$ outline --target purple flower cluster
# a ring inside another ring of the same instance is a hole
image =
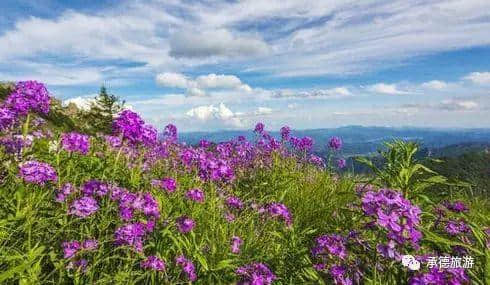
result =
[[[240,252],[240,248],[243,242],[243,240],[239,237],[237,236],[233,236],[231,240],[231,252],[235,254],[239,254]]]
[[[83,218],[85,218],[91,215],[96,212],[99,208],[97,201],[93,198],[91,197],[85,196],[81,198],[73,201],[71,205],[70,204],[69,213],[70,215],[74,215]]]
[[[186,194],[186,197],[190,200],[200,203],[203,203],[204,201],[204,193],[202,190],[195,188],[197,189],[193,189],[189,190]]]
[[[75,192],[76,191],[75,187],[71,184],[69,183],[65,183],[59,190],[58,192],[57,190],[56,199],[54,199],[58,202],[64,202],[68,196]]]
[[[168,177],[167,177],[160,180],[153,180],[152,183],[153,186],[158,187],[168,192],[169,193],[174,193],[177,187],[177,184],[175,179]]]
[[[195,221],[186,216],[181,216],[176,219],[176,225],[179,232],[183,233],[187,233],[191,231],[192,231],[195,226]]]
[[[263,123],[259,122],[260,123],[257,123],[254,129],[254,133],[255,132],[259,134],[262,134],[264,131],[265,125]]]
[[[16,116],[14,112],[9,109],[5,107],[1,107],[0,105],[0,132],[8,129],[13,126],[14,123],[16,119]]]
[[[64,150],[68,151],[69,152],[77,152],[86,155],[88,152],[90,146],[89,137],[89,136],[81,134],[74,132],[69,132],[71,133],[66,133],[62,135],[61,143]]]
[[[49,164],[42,162],[31,160],[32,161],[27,161],[23,163],[20,167],[19,172],[19,176],[23,178],[25,182],[41,185],[45,185],[48,181],[56,182],[58,178],[56,172]]]
[[[145,123],[138,114],[129,110],[123,110],[119,115],[113,122],[113,128],[114,134],[121,135],[124,139],[128,140],[132,144],[137,144],[142,143],[149,146],[156,143],[157,137],[156,131],[153,127],[149,125],[145,125]]]
[[[341,139],[341,138],[335,136],[331,138],[328,143],[329,148],[330,148],[334,150],[340,150],[342,147],[343,143]]]
[[[176,264],[181,267],[186,276],[188,280],[193,282],[194,281],[197,279],[197,275],[195,271],[195,267],[193,263],[183,255],[181,255],[176,258]]]
[[[149,256],[143,261],[141,261],[140,266],[143,269],[148,269],[158,271],[165,271],[165,264],[163,260],[155,256]]]
[[[387,237],[395,241],[399,244],[403,244],[407,241],[411,243],[413,247],[418,248],[418,243],[422,236],[421,232],[417,228],[420,222],[421,209],[413,205],[407,200],[402,197],[401,193],[388,189],[381,189],[377,192],[371,191],[365,193],[362,198],[362,208],[365,215],[375,218],[378,225],[388,231]]]
[[[116,136],[107,135],[103,137],[105,141],[111,148],[118,148],[122,146],[122,142],[120,137]]]
[[[231,196],[227,198],[225,202],[227,206],[231,209],[240,210],[243,208],[243,203],[238,197],[234,196]]]
[[[133,193],[126,190],[122,190],[117,193],[117,195],[112,195],[113,200],[119,201],[119,208],[120,218],[125,221],[130,221],[133,217],[135,212],[140,212],[144,214],[148,219],[153,220],[160,218],[160,213],[157,201],[155,199],[150,193]]]
[[[38,112],[44,114],[49,113],[50,107],[50,96],[47,90],[43,84],[36,81],[21,81],[16,84],[13,92],[9,95],[5,101],[5,106],[15,113],[17,116],[21,116],[26,115],[30,112]]]
[[[457,213],[467,212],[469,209],[463,201],[455,201],[452,203],[448,201],[446,201],[443,203],[446,208],[451,211]]]
[[[164,135],[167,140],[174,142],[177,140],[177,130],[176,126],[172,124],[168,124],[164,129]]]
[[[259,213],[265,213],[269,215],[270,217],[275,218],[280,218],[285,222],[288,227],[292,227],[292,216],[288,208],[283,204],[273,202],[275,203],[270,203],[259,209]]]
[[[346,167],[346,160],[342,158],[341,158],[337,160],[337,167],[340,169],[342,169]]]
[[[82,250],[87,251],[94,251],[98,249],[98,241],[93,239],[89,239],[91,240],[86,240],[82,242],[75,240],[70,241],[66,241],[62,243],[63,254],[65,259],[71,259],[67,266],[67,269],[71,269],[75,268],[84,270],[88,264],[87,260],[82,258],[80,259],[75,259],[78,252]]]
[[[289,126],[284,126],[280,128],[281,139],[284,141],[288,141],[290,137],[290,134],[291,130]]]
[[[0,145],[4,146],[6,152],[20,157],[23,149],[29,148],[32,144],[33,140],[32,136],[28,135],[25,137],[21,135],[14,135],[12,136],[5,136],[0,138]]]
[[[95,195],[101,197],[106,195],[108,191],[110,186],[106,183],[102,182],[98,180],[89,180],[82,185],[82,193],[87,196],[91,196]]]
[[[311,153],[310,159],[310,163],[311,163],[319,167],[324,167],[325,165],[325,164],[324,160],[320,157],[316,155],[312,154]]]
[[[450,220],[446,222],[445,231],[450,235],[455,236],[460,234],[469,232],[470,230],[469,226],[463,221],[461,220],[458,221]]]
[[[248,264],[240,267],[234,272],[238,275],[240,279],[238,283],[240,285],[267,285],[272,284],[273,281],[277,279],[276,275],[272,272],[266,264],[262,263],[254,262],[255,263]]]
[[[133,247],[137,252],[142,252],[143,248],[143,242],[145,237],[148,232],[147,226],[143,223],[138,222],[134,223],[127,224],[116,229],[114,238],[115,240],[115,245],[120,246],[124,246],[124,245]]]
[[[410,278],[408,283],[411,285],[416,285],[435,284],[433,285],[442,284],[452,284],[457,285],[466,284],[470,284],[470,280],[463,268],[449,268],[445,269],[434,267],[428,272],[424,273],[419,273],[414,276]]]
[[[335,234],[331,234],[329,235],[324,235],[317,237],[315,241],[315,245],[312,249],[312,255],[316,257],[325,257],[329,255],[337,257],[344,260],[347,256],[347,251],[345,243],[345,238],[339,235]]]

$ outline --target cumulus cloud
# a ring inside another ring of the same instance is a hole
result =
[[[222,124],[226,126],[238,127],[242,127],[243,123],[240,118],[238,114],[231,111],[224,103],[220,103],[218,107],[216,107],[213,105],[204,106],[200,106],[193,108],[186,112],[186,114],[189,118],[193,118],[202,121],[217,121]]]
[[[95,103],[95,99],[93,98],[97,95],[95,93],[92,97],[84,96],[85,97],[77,96],[79,97],[72,98],[62,101],[62,105],[64,106],[68,106],[71,103],[75,104],[76,107],[82,110],[89,110],[91,106],[92,103]]]
[[[476,84],[485,85],[490,84],[490,72],[473,72],[464,77],[464,79],[468,80]]]
[[[231,89],[249,94],[253,89],[249,85],[242,83],[240,79],[233,75],[215,74],[213,73],[199,76],[194,79],[189,78],[183,74],[177,73],[166,72],[157,75],[155,79],[158,84],[165,87],[174,87],[183,89],[187,89],[187,96],[206,96],[206,89]]]
[[[447,87],[448,85],[446,82],[437,80],[433,80],[431,81],[425,82],[420,85],[424,88],[430,89],[441,90]]]
[[[183,57],[186,58],[197,58],[219,56],[248,56],[266,53],[268,49],[268,45],[262,40],[260,38],[247,36],[238,36],[234,35],[225,29],[218,29],[209,31],[189,30],[177,31],[170,39],[170,55],[177,58]]]
[[[374,93],[386,94],[393,95],[404,94],[408,94],[408,92],[403,91],[399,90],[396,84],[395,84],[376,83],[378,84],[371,85],[367,87],[367,90]]]

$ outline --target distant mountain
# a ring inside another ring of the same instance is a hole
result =
[[[315,141],[315,145],[313,151],[318,154],[324,154],[326,150],[326,144],[330,137],[335,136],[341,137],[344,142],[343,156],[368,155],[374,153],[383,146],[383,142],[398,139],[416,141],[420,142],[423,148],[431,149],[467,143],[476,144],[486,144],[490,143],[490,129],[441,129],[421,128],[405,127],[399,128],[379,127],[345,126],[347,127],[304,130],[293,130],[292,135],[300,137],[305,136],[311,136]],[[192,132],[180,134],[180,140],[190,144],[196,144],[202,138],[216,142],[225,141],[241,135],[246,137],[250,140],[254,139],[254,133],[251,130],[247,131],[229,131],[207,132]],[[279,139],[279,132],[271,132],[271,134]]]

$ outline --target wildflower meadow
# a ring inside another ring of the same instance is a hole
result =
[[[187,145],[180,140],[177,125],[151,126],[139,114],[129,110],[119,111],[113,119],[111,132],[92,135],[81,133],[76,129],[52,127],[47,119],[54,99],[42,82],[24,81],[15,84],[0,106],[0,284],[363,284],[490,284],[490,204],[488,198],[470,195],[462,182],[451,181],[415,160],[417,144],[403,141],[386,142],[384,165],[375,165],[367,159],[360,160],[371,168],[373,175],[359,175],[347,170],[340,137],[315,142],[309,137],[296,137],[294,131],[286,125],[280,129],[280,136],[274,138],[260,121],[254,129],[255,139],[249,142],[244,136],[222,142],[201,141],[196,145]],[[310,152],[314,143],[323,145],[329,155],[323,158]],[[417,268],[405,265],[404,256],[412,256]],[[455,259],[461,262],[460,266],[445,265],[441,261]],[[434,185],[452,190],[443,193],[433,190]]]

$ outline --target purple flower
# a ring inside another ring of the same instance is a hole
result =
[[[204,139],[201,139],[199,142],[199,146],[203,148],[209,148],[207,147],[211,146],[211,142],[208,141]]]
[[[204,201],[204,193],[202,190],[198,189],[191,189],[186,193],[186,197],[189,199],[199,203],[203,203]]]
[[[164,136],[168,139],[172,141],[178,140],[177,139],[177,128],[176,126],[172,124],[168,124],[164,129]]]
[[[71,215],[75,215],[79,217],[83,218],[87,217],[96,212],[99,208],[99,207],[96,200],[95,199],[91,197],[86,196],[72,202],[70,206],[69,213]]]
[[[240,279],[238,283],[240,285],[267,285],[271,284],[277,278],[274,273],[270,270],[266,264],[254,262],[255,263],[248,264],[240,267],[236,270],[236,274],[238,275]]]
[[[64,258],[66,259],[74,257],[76,254],[81,248],[81,246],[79,242],[75,240],[73,241],[67,241],[62,243],[62,246],[64,254]]]
[[[466,212],[469,210],[468,208],[463,201],[454,201],[453,203],[447,202],[443,204],[446,206],[447,210],[448,209],[456,213]]]
[[[272,203],[268,204],[263,208],[258,211],[261,212],[265,212],[269,214],[272,218],[278,217],[282,218],[288,227],[292,226],[292,216],[289,210],[284,204],[278,203]]]
[[[280,131],[281,137],[283,141],[288,141],[289,139],[290,134],[291,130],[289,126],[285,126],[281,127]]]
[[[316,243],[315,247],[313,247],[312,252],[313,256],[321,256],[326,254],[330,254],[339,258],[344,259],[347,257],[347,252],[344,239],[342,236],[335,234],[331,234],[329,235],[324,235],[317,237],[315,241]]]
[[[90,239],[83,241],[82,246],[82,248],[85,250],[92,251],[97,249],[98,247],[98,241],[95,239]]]
[[[69,262],[66,268],[69,269],[73,269],[80,270],[83,272],[87,271],[86,270],[87,264],[88,266],[88,261],[85,259],[83,258],[79,260],[71,261]]]
[[[20,157],[22,150],[31,146],[33,141],[31,136],[28,135],[25,137],[21,135],[15,135],[11,136],[5,136],[0,138],[0,145],[4,145],[6,153],[14,154],[18,155]]]
[[[337,167],[340,169],[342,169],[346,167],[346,160],[342,158],[340,159],[338,159],[337,162]]]
[[[306,136],[302,138],[301,139],[298,146],[297,145],[298,150],[303,151],[309,151],[312,149],[314,142],[312,138],[307,136]]]
[[[188,280],[193,281],[195,281],[197,278],[196,271],[195,273],[195,268],[194,264],[183,255],[179,255],[181,256],[176,257],[176,264],[180,266],[185,274],[186,274]]]
[[[169,193],[171,193],[175,191],[177,186],[176,180],[172,178],[166,178],[162,179],[162,184],[165,190]]]
[[[88,152],[90,145],[89,140],[89,136],[81,134],[74,132],[70,132],[72,133],[66,133],[62,135],[62,139],[61,141],[63,149],[69,152],[77,152],[86,155]]]
[[[148,269],[158,271],[165,271],[165,264],[162,259],[159,258],[155,256],[149,256],[143,261],[141,261],[140,266],[143,269]]]
[[[378,244],[376,248],[379,253],[386,258],[397,260],[401,259],[399,254],[396,250],[395,248],[396,244],[393,240],[390,240],[387,245],[382,244]]]
[[[123,139],[128,140],[131,144],[135,144],[142,143],[146,145],[150,145],[156,143],[156,131],[153,127],[149,125],[145,125],[145,123],[138,114],[129,110],[123,110],[119,115],[113,122],[113,128],[114,134],[122,135]]]
[[[56,201],[59,202],[64,202],[67,196],[68,196],[72,193],[75,192],[75,187],[71,184],[66,182],[58,192],[56,196]]]
[[[136,222],[138,223],[127,224],[118,228],[115,233],[115,244],[118,246],[126,245],[128,246],[132,246],[136,251],[141,252],[143,248],[143,241],[147,231],[146,225],[142,223]]]
[[[16,84],[13,92],[6,98],[5,102],[5,106],[18,115],[27,115],[30,111],[38,112],[44,114],[49,113],[50,107],[50,96],[47,90],[43,84],[36,81],[21,81]]]
[[[120,138],[116,136],[115,136],[108,135],[104,136],[105,141],[110,147],[114,148],[118,148],[122,146],[122,142]]]
[[[346,270],[345,266],[341,266],[335,265],[330,268],[329,272],[333,279],[335,284],[347,285],[351,285],[352,283],[351,279],[343,275],[345,274],[347,270]]]
[[[260,123],[257,123],[255,127],[254,132],[261,134],[263,133],[265,125],[263,123],[259,122]]]
[[[408,283],[411,285],[436,284],[469,284],[470,280],[466,274],[465,269],[461,268],[449,268],[445,269],[436,267],[434,267],[428,271],[430,272],[422,272],[417,274],[410,278]]]
[[[32,161],[27,161],[23,163],[20,167],[19,172],[19,176],[23,178],[25,182],[41,185],[43,185],[49,181],[56,182],[58,178],[56,172],[49,164],[42,162],[31,160]]]
[[[242,202],[239,198],[234,196],[231,196],[226,199],[226,205],[231,209],[235,209],[239,210],[243,208],[243,204]]]
[[[334,136],[329,140],[328,146],[332,149],[335,150],[339,150],[341,149],[343,144],[341,138]]]
[[[324,167],[325,164],[322,158],[316,155],[312,154],[311,154],[310,158],[310,162],[313,164],[318,166],[319,167]]]
[[[154,197],[149,193],[144,193],[143,198],[144,202],[142,208],[143,213],[149,218],[151,217],[157,219],[161,218],[160,217],[160,212],[158,206],[158,204]]]
[[[235,254],[238,254],[240,252],[240,248],[243,242],[238,236],[233,236],[231,240],[231,252]]]
[[[16,119],[16,116],[14,112],[7,108],[3,107],[0,106],[0,132],[9,128],[13,125]]]
[[[445,229],[447,233],[454,236],[462,233],[468,232],[470,229],[466,223],[463,222],[465,221],[457,221],[449,220],[446,224],[446,225]]]
[[[89,196],[96,195],[100,197],[106,195],[109,189],[109,185],[103,182],[96,180],[90,180],[86,182],[85,182],[82,187],[82,193],[87,196]]]
[[[191,231],[192,231],[195,226],[195,224],[194,220],[191,219],[186,216],[182,216],[176,219],[176,221],[179,232],[183,233],[187,233]]]

